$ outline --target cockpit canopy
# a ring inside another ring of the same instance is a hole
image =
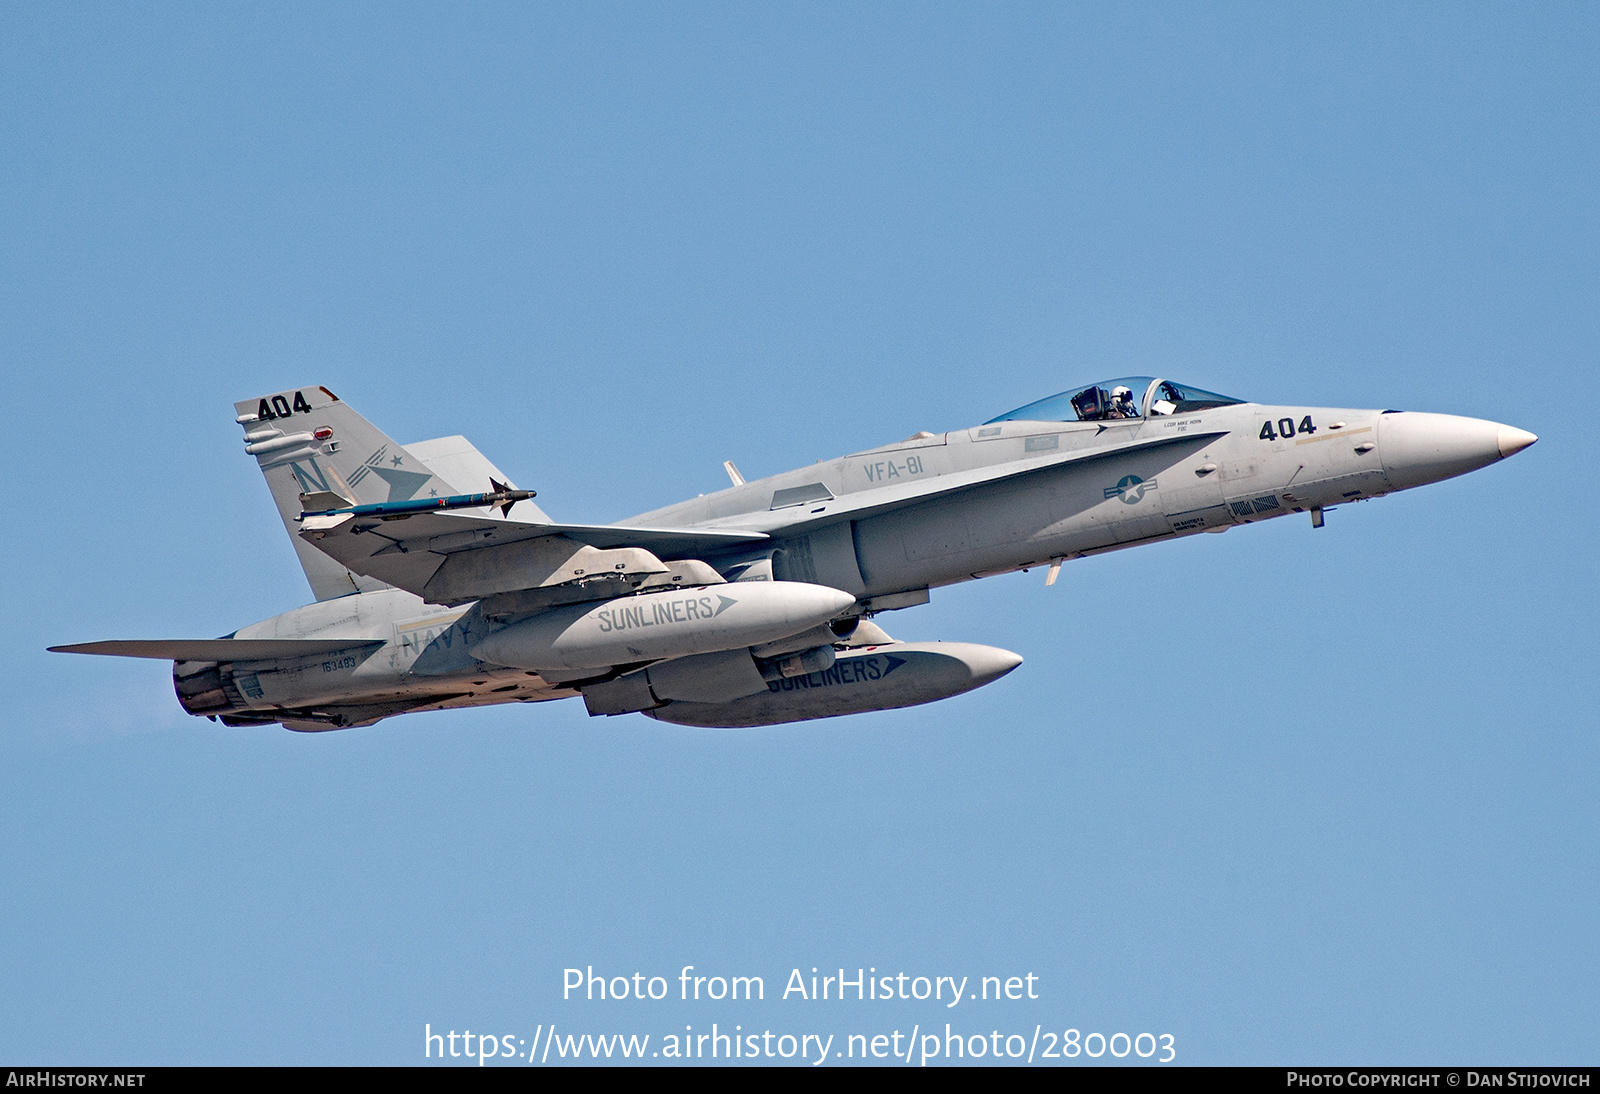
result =
[[[1244,401],[1163,379],[1144,376],[1118,378],[1060,393],[1024,406],[992,419],[987,424],[1013,420],[1038,421],[1104,421],[1188,413],[1240,403]]]

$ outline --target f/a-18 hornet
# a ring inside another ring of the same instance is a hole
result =
[[[930,588],[1038,566],[1053,585],[1064,560],[1304,512],[1320,528],[1327,508],[1465,474],[1525,449],[1534,434],[1490,421],[1428,413],[1258,405],[1154,377],[1128,377],[1068,390],[964,430],[927,434],[749,483],[728,463],[732,487],[607,526],[554,523],[462,436],[400,446],[323,387],[305,387],[235,404],[247,452],[257,459],[317,601],[215,640],[110,641],[55,647],[56,651],[170,659],[182,708],[232,726],[277,724],[304,732],[366,725],[399,713],[581,696],[591,716],[636,713],[694,727],[751,727],[922,704],[972,690],[1012,671],[1022,658],[1002,649],[959,642],[895,642],[871,617],[928,601]]]

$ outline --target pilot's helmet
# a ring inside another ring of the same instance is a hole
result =
[[[1127,386],[1119,385],[1114,387],[1111,394],[1114,400],[1121,401],[1131,401],[1131,390]]]

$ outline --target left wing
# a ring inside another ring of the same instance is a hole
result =
[[[767,540],[765,533],[536,523],[475,517],[445,512],[423,512],[401,516],[373,519],[352,514],[308,515],[302,518],[299,536],[352,570],[414,593],[433,603],[460,603],[488,596],[599,578],[663,573],[669,570],[663,560],[690,559],[711,551]]]
[[[383,645],[382,639],[342,638],[310,640],[248,639],[224,639],[207,640],[149,640],[105,641],[49,647],[47,651],[179,661],[213,661],[220,662],[279,659],[313,655]]]

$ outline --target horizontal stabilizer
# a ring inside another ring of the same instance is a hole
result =
[[[382,640],[343,638],[311,640],[246,639],[105,641],[50,647],[48,651],[180,661],[240,661],[291,658],[382,645]]]
[[[302,511],[311,512],[318,512],[341,508],[355,507],[356,502],[334,491],[316,491],[311,493],[301,493],[299,497]]]

